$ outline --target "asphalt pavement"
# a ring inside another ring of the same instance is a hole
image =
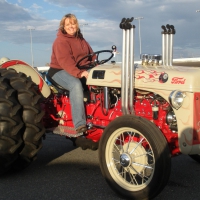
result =
[[[20,172],[10,172],[0,177],[0,200],[34,200],[38,199],[45,200],[106,200],[122,200],[109,187],[101,174],[98,162],[98,151],[86,150],[84,151],[80,148],[73,147],[72,142],[68,140],[63,136],[48,134],[46,140],[43,141],[43,147],[38,155],[38,159],[31,164],[28,168]],[[171,175],[168,184],[155,200],[200,200],[200,191],[199,187],[200,183],[200,164],[192,160],[189,156],[182,155],[172,159],[172,166]]]

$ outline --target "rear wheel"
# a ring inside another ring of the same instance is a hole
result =
[[[112,189],[120,195],[129,199],[150,199],[156,196],[164,187],[166,185],[170,175],[171,165],[170,152],[166,140],[158,128],[151,122],[143,118],[135,116],[122,116],[111,122],[106,128],[101,138],[99,146],[99,157],[101,172]]]
[[[21,106],[16,99],[17,95],[17,92],[10,86],[8,81],[4,78],[0,78],[0,174],[1,174],[8,170],[14,162],[18,159],[18,155],[17,151],[22,144],[23,128],[23,122],[21,118]]]
[[[0,133],[1,138],[0,141],[0,165],[2,169],[2,172],[4,172],[5,165],[9,167],[6,168],[10,168],[11,166],[16,169],[22,169],[29,165],[36,157],[37,153],[42,147],[42,137],[45,132],[44,127],[42,123],[42,118],[44,113],[41,109],[40,105],[41,95],[37,93],[36,86],[26,75],[22,73],[18,73],[12,69],[1,69],[0,72],[2,79],[7,81],[7,85],[4,84],[6,88],[8,88],[16,95],[10,97],[10,101],[15,103],[19,108],[18,112],[14,115],[8,115],[9,120],[6,121],[6,125],[3,126],[6,110],[13,110],[11,105],[5,106],[7,100],[7,97],[3,89],[0,90],[0,96],[2,97],[0,103],[0,108],[2,108],[3,112],[0,113],[1,118],[0,119],[1,128]],[[16,121],[17,118],[18,122],[18,129],[12,125],[12,121]],[[13,144],[16,147],[14,151],[9,151]],[[11,156],[11,162],[5,161],[9,159]],[[6,136],[8,139],[6,140],[2,139]],[[12,141],[14,136],[15,143]],[[13,134],[11,130],[15,130]],[[4,110],[4,106],[7,109]],[[5,147],[9,147],[6,149]]]

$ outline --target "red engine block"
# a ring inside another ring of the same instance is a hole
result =
[[[161,131],[165,137],[168,143],[171,150],[171,155],[176,155],[180,153],[178,145],[178,136],[177,132],[172,131],[166,121],[166,117],[170,107],[169,103],[162,99],[162,101],[153,98],[152,95],[142,96],[136,94],[135,99],[135,106],[134,104],[135,115],[143,117],[149,120],[157,126]],[[122,115],[120,97],[113,106],[106,111],[103,105],[103,94],[96,94],[95,100],[89,103],[85,103],[85,110],[87,118],[87,122],[89,129],[87,137],[88,138],[96,142],[99,141],[105,127],[113,120],[118,117]],[[73,123],[72,119],[70,103],[69,97],[60,94],[52,95],[42,103],[42,107],[45,111],[45,115],[43,119],[44,124],[47,129],[50,128],[56,127],[60,125],[73,127]]]

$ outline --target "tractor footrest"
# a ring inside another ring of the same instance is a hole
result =
[[[75,129],[71,127],[58,125],[58,127],[55,127],[50,130],[55,134],[61,135],[69,137],[77,137],[83,135],[83,131],[82,133],[77,133]]]

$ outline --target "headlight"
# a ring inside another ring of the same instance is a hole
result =
[[[178,109],[182,106],[185,96],[186,96],[184,92],[180,91],[177,91],[175,90],[171,92],[169,98],[170,104],[171,104],[173,108]]]
[[[166,117],[166,121],[168,125],[177,125],[177,122],[175,114],[173,110],[172,110],[168,112]]]

